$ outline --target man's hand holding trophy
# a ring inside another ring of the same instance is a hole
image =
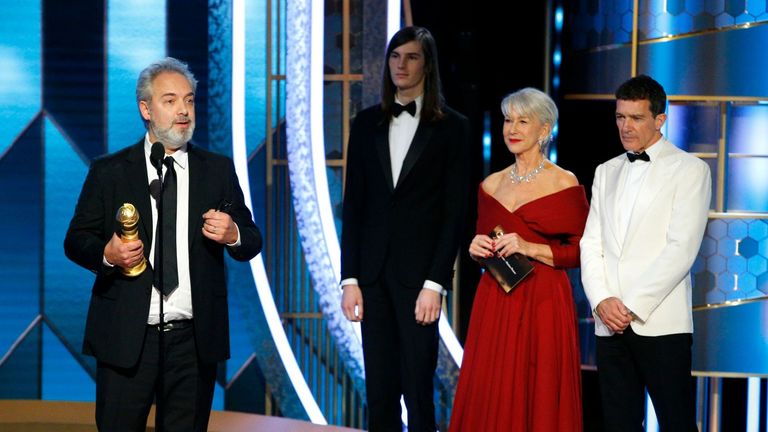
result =
[[[129,203],[124,203],[117,211],[116,219],[121,224],[122,228],[121,236],[120,237],[123,242],[128,242],[138,240],[138,230],[139,214],[134,205]],[[139,275],[146,269],[147,265],[146,259],[142,256],[141,262],[129,268],[125,268],[121,267],[121,271],[124,275],[134,277]]]

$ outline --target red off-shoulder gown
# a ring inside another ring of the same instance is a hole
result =
[[[507,233],[516,232],[527,241],[550,244],[553,253],[554,267],[534,261],[535,270],[509,294],[505,293],[488,271],[483,274],[477,289],[449,428],[449,432],[493,432],[582,431],[582,416],[579,353],[575,307],[571,287],[564,268],[579,266],[579,241],[582,235],[589,207],[582,186],[574,186],[532,201],[511,212],[481,188],[479,192],[477,233],[488,233],[499,223]]]

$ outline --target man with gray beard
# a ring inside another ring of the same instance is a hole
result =
[[[95,273],[82,351],[97,358],[96,395],[96,423],[101,431],[144,431],[153,398],[158,397],[157,429],[165,431],[206,431],[214,392],[216,363],[229,358],[228,311],[224,251],[238,261],[248,261],[261,251],[262,238],[245,203],[231,159],[197,148],[189,142],[194,132],[196,80],[185,63],[168,57],[149,66],[140,73],[136,89],[137,104],[148,131],[138,143],[92,162],[65,239],[65,253],[72,261]],[[138,222],[123,217],[138,214]],[[163,185],[160,189],[158,171],[162,171]],[[131,227],[134,234],[124,235]]]

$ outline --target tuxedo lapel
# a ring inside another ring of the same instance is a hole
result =
[[[406,154],[397,184],[402,184],[405,179],[416,163],[431,138],[434,128],[432,124],[420,121],[412,142]]]
[[[143,138],[139,143],[133,146],[127,157],[127,161],[126,180],[129,186],[127,192],[129,196],[129,202],[135,206],[139,214],[140,221],[139,232],[140,238],[145,241],[145,244],[151,244],[152,240],[153,225],[151,203],[149,192],[149,179],[146,166],[146,162],[143,143]],[[149,255],[149,248],[145,248],[145,254]]]
[[[674,171],[680,163],[679,159],[667,157],[671,154],[667,145],[672,146],[665,141],[661,141],[658,145],[665,145],[664,149],[660,153],[657,161],[652,162],[646,174],[637,196],[627,231],[625,243],[631,242],[640,224],[646,217],[661,189],[669,185],[670,179],[673,178]]]
[[[381,124],[377,124],[374,134],[374,143],[387,185],[390,192],[394,190],[394,184],[392,176],[392,171],[389,147],[389,122],[381,122]]]
[[[620,208],[619,201],[628,170],[622,168],[626,165],[619,161],[615,163],[610,163],[606,165],[606,179],[605,184],[607,184],[604,202],[605,210],[605,220],[602,222],[607,224],[610,229],[613,240],[619,244],[623,243],[619,239],[619,212]]]
[[[204,159],[199,152],[196,151],[190,142],[188,154],[189,176],[189,213],[188,230],[189,248],[191,249],[195,239],[199,238],[198,234],[202,228],[203,221],[202,216],[208,209],[204,208],[206,204],[203,200],[204,181],[208,167]]]

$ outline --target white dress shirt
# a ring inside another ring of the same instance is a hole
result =
[[[173,157],[177,180],[176,244],[179,286],[164,299],[163,308],[165,322],[175,320],[192,319],[193,315],[191,296],[191,284],[189,266],[188,244],[189,236],[189,184],[188,143],[172,154],[167,156]],[[148,324],[153,325],[159,323],[159,308],[160,294],[157,288],[153,286],[148,320]],[[153,265],[156,250],[155,245],[157,237],[156,232],[158,215],[155,198],[151,196],[153,242],[149,257],[149,263]],[[144,143],[145,157],[149,183],[158,179],[156,168],[151,163],[149,158],[152,144],[146,134]],[[164,164],[162,168],[164,177],[167,169]]]
[[[415,116],[411,116],[407,111],[402,112],[399,116],[392,118],[389,125],[389,145],[391,166],[393,185],[397,185],[404,160],[412,142],[419,124],[423,97],[424,96],[420,96],[415,99],[416,105],[416,112]],[[395,103],[403,105],[396,96]]]
[[[618,214],[619,220],[618,228],[619,228],[622,241],[626,238],[627,231],[629,226],[635,203],[649,167],[658,156],[659,151],[661,147],[656,145],[662,138],[644,150],[649,155],[650,161],[637,160],[631,163],[627,157],[621,170],[626,170],[625,181],[619,192],[619,210]]]

